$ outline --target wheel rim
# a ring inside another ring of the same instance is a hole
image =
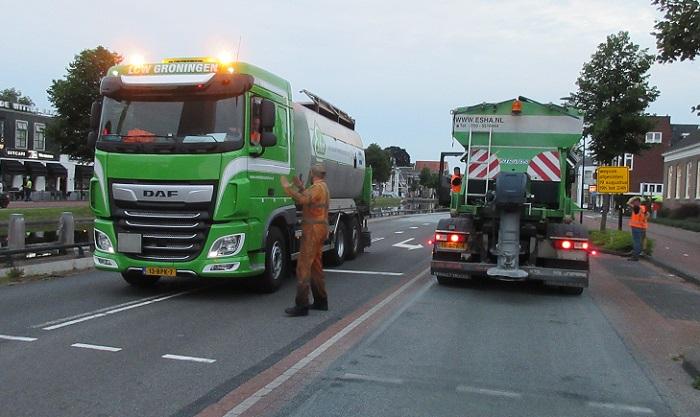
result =
[[[280,277],[283,266],[283,252],[279,241],[275,241],[271,249],[272,276],[273,280],[277,280]]]
[[[336,245],[336,252],[339,258],[341,258],[344,256],[345,248],[345,242],[343,230],[341,227],[337,232]]]

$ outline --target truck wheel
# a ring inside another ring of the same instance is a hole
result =
[[[265,271],[259,281],[259,287],[261,291],[268,293],[275,292],[280,286],[283,280],[288,275],[289,256],[286,243],[281,231],[276,227],[272,227],[269,231],[267,238],[265,254]]]
[[[361,228],[359,222],[356,217],[352,217],[349,223],[348,232],[348,242],[347,259],[354,259],[363,252],[363,248],[361,239],[362,233]]]
[[[327,263],[331,266],[341,266],[347,254],[348,245],[347,232],[347,227],[342,218],[333,237],[334,247],[329,251],[326,254]]]
[[[582,287],[576,287],[560,286],[558,289],[562,294],[580,296],[583,292],[584,288]]]
[[[145,276],[142,272],[138,271],[126,271],[121,274],[124,280],[131,285],[135,287],[144,288],[152,287],[160,280],[160,276]]]
[[[455,282],[454,278],[449,277],[440,275],[436,275],[436,279],[437,279],[439,285],[448,286],[454,285],[456,283]]]

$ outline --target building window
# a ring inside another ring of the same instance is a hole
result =
[[[667,185],[667,192],[666,197],[671,199],[672,195],[673,183],[673,167],[671,164],[668,168]]]
[[[634,155],[630,153],[625,153],[624,156],[624,161],[623,165],[629,167],[630,172],[631,171],[633,170],[634,160]]]
[[[645,195],[663,195],[663,184],[653,183],[641,183],[640,186],[640,194]]]
[[[680,200],[681,196],[681,188],[682,170],[680,165],[677,165],[675,169],[676,169],[676,173],[675,194],[675,198]]]
[[[685,198],[688,199],[690,198],[690,190],[692,171],[692,163],[688,162],[686,166],[685,190]]]
[[[646,133],[645,142],[648,143],[662,143],[662,132],[648,132]]]
[[[34,150],[43,151],[45,150],[45,125],[40,123],[34,123],[34,135],[33,148]]]
[[[15,148],[23,149],[27,149],[28,127],[28,122],[20,120],[17,120],[16,123],[15,144]]]

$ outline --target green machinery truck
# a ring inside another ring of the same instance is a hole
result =
[[[434,238],[431,271],[442,285],[460,278],[485,277],[504,280],[536,280],[561,288],[564,292],[580,294],[588,284],[590,250],[587,232],[581,225],[573,223],[573,214],[578,208],[570,198],[574,161],[571,153],[582,137],[583,119],[579,111],[553,104],[542,104],[524,97],[497,103],[486,103],[453,109],[453,136],[466,150],[459,154],[464,165],[460,192],[450,192],[450,180],[444,177],[440,191],[440,201],[451,208],[451,217],[439,221]]]
[[[298,253],[300,242],[300,211],[280,186],[280,176],[298,176],[306,185],[311,164],[324,162],[331,198],[329,220],[331,233],[324,250],[329,262],[337,265],[360,254],[371,241],[367,225],[371,187],[371,169],[366,168],[362,140],[354,129],[355,121],[346,113],[305,89],[309,102],[292,102],[290,82],[260,68],[241,62],[224,62],[208,58],[175,58],[152,64],[118,65],[110,68],[100,84],[100,99],[92,105],[90,143],[95,146],[94,175],[90,184],[90,204],[95,214],[95,264],[98,269],[119,272],[128,283],[139,286],[150,285],[163,276],[231,277],[259,276],[262,289],[275,291]]]

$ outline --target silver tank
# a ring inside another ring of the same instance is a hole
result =
[[[296,174],[308,185],[310,165],[321,162],[325,164],[327,175],[326,180],[332,199],[351,198],[359,198],[362,192],[365,167],[365,159],[362,141],[358,133],[339,124],[297,103],[294,103],[295,155]]]

